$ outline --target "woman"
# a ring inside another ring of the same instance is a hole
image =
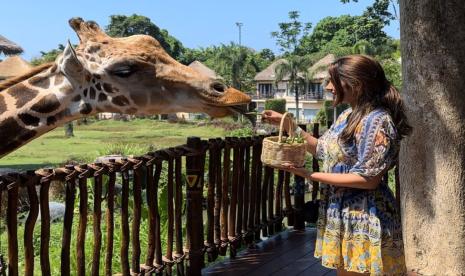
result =
[[[312,173],[305,169],[288,166],[280,168],[320,183],[320,205],[315,252],[315,256],[322,258],[322,266],[337,269],[337,275],[404,275],[405,267],[400,220],[394,197],[387,184],[387,171],[396,164],[401,139],[410,133],[411,129],[407,121],[399,92],[388,81],[380,64],[372,58],[362,55],[351,55],[339,59],[329,66],[330,81],[326,87],[334,96],[334,105],[347,102],[351,107],[342,113],[331,127],[321,138],[317,139],[302,130],[298,130],[308,143],[308,151],[323,162],[323,172]],[[263,120],[277,125],[283,115],[268,110],[263,113]]]

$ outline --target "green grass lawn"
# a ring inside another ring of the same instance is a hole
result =
[[[140,154],[151,150],[184,144],[188,136],[197,136],[203,138],[223,137],[227,133],[223,128],[208,126],[198,126],[194,124],[187,124],[171,123],[146,119],[138,119],[128,122],[107,120],[95,122],[85,125],[74,126],[74,138],[65,138],[63,127],[58,128],[31,142],[0,160],[0,168],[10,168],[33,169],[48,166],[54,166],[62,164],[70,160],[75,160],[81,162],[94,162],[95,157],[122,150],[127,154]]]

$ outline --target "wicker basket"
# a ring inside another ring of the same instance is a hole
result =
[[[266,137],[263,141],[263,147],[261,157],[261,161],[266,165],[275,166],[292,165],[295,167],[303,167],[305,162],[306,152],[306,142],[302,143],[288,144],[283,141],[283,127],[285,119],[290,113],[285,112],[282,117],[279,130],[279,136]],[[290,126],[289,129],[289,138],[293,138],[295,135],[294,129]]]

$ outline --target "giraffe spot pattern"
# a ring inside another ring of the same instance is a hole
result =
[[[94,45],[92,45],[87,48],[87,52],[91,54],[96,52],[100,50],[100,45],[96,44]]]
[[[85,104],[81,106],[79,113],[80,111],[80,113],[85,115],[91,113],[92,111],[92,107],[89,103],[85,103]]]
[[[103,83],[103,87],[105,91],[109,93],[113,93],[113,89],[111,85],[107,83]]]
[[[65,117],[65,116],[70,114],[70,113],[69,109],[64,109],[53,116],[49,116],[47,119],[47,125],[51,125],[56,123],[59,119],[60,120]]]
[[[8,89],[7,93],[14,97],[16,101],[16,107],[19,108],[23,107],[26,104],[32,100],[37,96],[39,92],[37,90],[26,87],[24,84],[20,83]]]
[[[27,141],[33,138],[37,133],[35,130],[29,130],[20,126],[15,120],[14,118],[8,118],[0,123],[0,128],[4,130],[0,132],[0,141],[2,142],[0,145],[0,155],[6,154],[12,151],[20,146]]]
[[[34,116],[27,113],[22,113],[18,115],[19,118],[25,125],[30,126],[38,126],[40,122],[40,118]]]
[[[64,79],[64,75],[62,74],[59,74],[55,75],[54,85],[56,86],[62,83]]]
[[[77,102],[81,100],[81,95],[76,95],[72,100],[73,102]]]
[[[67,86],[64,86],[59,89],[60,91],[61,92],[65,94],[70,94],[74,92],[73,88],[71,86],[65,85]]]
[[[129,101],[126,97],[119,95],[121,96],[119,96],[112,98],[112,103],[116,105],[121,106],[129,105]]]
[[[98,97],[98,101],[101,102],[106,101],[108,97],[105,93],[100,93]]]
[[[49,126],[54,124],[58,121],[57,120],[55,116],[51,116],[47,117],[47,125]]]
[[[101,76],[97,74],[93,74],[93,77],[100,80],[101,78]]]
[[[0,114],[2,114],[7,110],[7,106],[5,102],[4,97],[3,95],[0,95]]]
[[[58,67],[57,64],[55,64],[51,67],[50,72],[52,72],[53,73],[57,71]]]
[[[92,87],[90,87],[90,91],[89,96],[90,99],[95,99],[96,95],[96,92],[94,88]]]
[[[95,86],[98,91],[101,91],[101,84],[100,83],[96,83]]]
[[[50,81],[48,76],[34,76],[28,80],[28,83],[33,86],[38,87],[45,89],[48,89],[50,86]]]
[[[88,89],[86,87],[83,92],[84,97],[87,97],[88,93]]]
[[[53,111],[54,111],[60,107],[60,103],[57,98],[55,94],[50,94],[43,97],[35,104],[31,107],[31,109],[37,112],[42,113],[49,113]]]

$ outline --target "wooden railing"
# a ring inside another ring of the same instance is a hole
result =
[[[271,167],[263,167],[260,161],[263,136],[242,138],[210,139],[206,142],[196,137],[188,138],[186,145],[151,152],[139,157],[101,163],[86,164],[55,169],[44,169],[0,176],[0,202],[3,193],[7,193],[6,220],[2,218],[2,223],[6,223],[8,239],[7,268],[0,268],[9,275],[34,275],[34,265],[40,264],[41,275],[51,275],[51,262],[49,254],[50,232],[49,188],[51,181],[58,180],[65,184],[65,212],[63,222],[61,246],[60,275],[111,275],[117,271],[125,275],[172,275],[199,275],[205,264],[227,254],[234,257],[241,246],[254,244],[263,236],[269,236],[283,230],[283,218],[288,217],[288,224],[303,229],[304,223],[302,213],[303,203],[303,187],[297,188],[292,206],[290,175],[281,171],[277,172]],[[167,219],[166,242],[161,242],[164,238],[161,229],[159,188],[162,170],[167,167]],[[18,241],[18,197],[20,189],[26,189],[29,200],[29,211],[24,227],[24,241]],[[142,210],[147,210],[148,240],[140,240]],[[36,229],[40,234],[40,248],[34,248],[33,235],[39,211],[41,215],[40,229]],[[24,267],[19,267],[18,242],[24,242]],[[86,239],[89,217],[92,223],[92,244],[86,243]],[[120,249],[114,246],[115,235],[120,235]],[[121,217],[120,228],[115,227],[115,216]],[[122,187],[119,195],[115,188],[115,183],[121,183]],[[114,258],[119,258],[119,268],[111,264]],[[87,246],[92,246],[92,254],[85,254]],[[203,171],[208,157],[208,170],[206,176]],[[73,220],[78,220],[78,228],[73,230]],[[204,197],[206,202],[206,217],[203,216]],[[71,256],[75,256],[75,266],[71,266]],[[318,163],[314,160],[314,169],[318,170]],[[71,241],[76,236],[75,248]],[[92,193],[93,203],[88,203]],[[147,198],[143,199],[143,189]],[[41,260],[35,264],[36,257]],[[132,207],[130,212],[129,201]]]

